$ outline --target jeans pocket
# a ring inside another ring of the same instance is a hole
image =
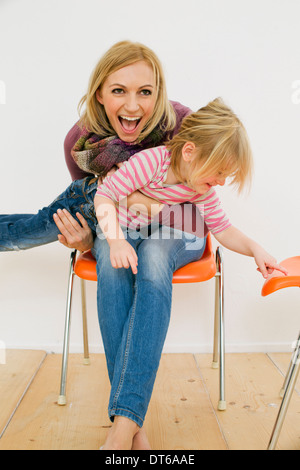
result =
[[[97,220],[94,208],[94,205],[90,203],[84,203],[79,206],[79,211],[85,219],[87,222],[89,226],[94,233],[96,232]]]

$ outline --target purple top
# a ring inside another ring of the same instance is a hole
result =
[[[64,143],[65,160],[71,176],[72,180],[76,180],[84,178],[92,174],[86,172],[79,168],[74,160],[71,155],[71,151],[73,147],[78,140],[80,136],[82,131],[77,122],[70,130],[66,136]],[[192,111],[188,107],[184,106],[178,102],[170,101],[175,111],[177,120],[174,128],[169,134],[168,132],[168,137],[172,138],[178,131],[180,127],[182,121],[185,116],[189,115]]]

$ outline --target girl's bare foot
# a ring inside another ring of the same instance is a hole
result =
[[[132,450],[151,450],[151,447],[146,434],[145,430],[142,428],[140,428],[138,432],[135,435],[133,439],[132,446]]]

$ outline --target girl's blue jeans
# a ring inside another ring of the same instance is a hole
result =
[[[136,250],[138,258],[138,273],[134,276],[130,268],[115,269],[111,266],[109,245],[100,233],[95,240],[93,253],[97,261],[98,286],[97,298],[99,321],[105,352],[111,387],[109,406],[109,416],[112,421],[115,415],[124,416],[134,421],[141,427],[145,417],[151,396],[170,320],[172,297],[172,279],[174,271],[191,262],[201,258],[204,250],[206,240],[168,227],[156,224],[150,227],[147,233],[127,232],[127,240]],[[53,215],[59,209],[66,208],[73,216],[80,211],[95,234],[97,221],[94,214],[93,203],[97,182],[93,177],[73,182],[52,204],[35,214],[17,215],[0,215],[0,251],[23,250],[55,241],[59,232],[53,219]]]
[[[76,212],[80,212],[85,218],[88,223],[91,230],[95,233],[97,222],[94,212],[94,208],[93,201],[97,187],[97,178],[88,177],[84,179],[75,181],[59,196],[48,206],[43,208],[36,214],[24,214],[0,215],[0,251],[11,251],[24,250],[56,241],[58,240],[57,235],[60,233],[54,221],[53,216],[59,209],[66,208],[76,219]]]

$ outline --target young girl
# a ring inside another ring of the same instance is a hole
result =
[[[187,202],[196,204],[203,216],[205,224],[219,242],[225,247],[242,254],[254,257],[260,272],[266,277],[275,269],[286,271],[277,264],[275,259],[257,244],[231,225],[219,202],[214,187],[218,185],[224,186],[226,179],[231,179],[231,184],[236,184],[240,192],[251,178],[252,168],[252,156],[246,132],[242,124],[236,116],[220,99],[216,99],[205,107],[185,118],[179,132],[167,145],[143,151],[135,155],[111,176],[105,179],[102,185],[98,187],[94,202],[99,225],[110,247],[110,255],[112,266],[116,268],[131,268],[135,275],[137,271],[138,257],[134,247],[138,241],[130,236],[131,231],[151,222],[163,206]],[[158,201],[157,205],[152,207],[151,214],[144,215],[143,212],[134,212],[121,202],[136,190]]]
[[[241,122],[221,100],[217,99],[198,111],[185,118],[177,135],[165,146],[140,152],[134,156],[98,187],[94,202],[101,233],[98,238],[103,260],[112,264],[104,277],[99,270],[99,303],[106,314],[100,323],[104,330],[106,322],[116,325],[115,318],[124,318],[124,330],[119,334],[113,329],[110,336],[111,343],[121,336],[112,376],[109,406],[109,415],[113,423],[103,449],[130,449],[132,440],[143,424],[156,376],[170,319],[173,272],[188,262],[201,258],[205,245],[205,240],[178,230],[170,230],[172,237],[177,239],[176,252],[185,251],[185,259],[177,263],[167,263],[158,275],[149,264],[147,273],[144,268],[150,252],[146,249],[147,231],[138,236],[160,210],[162,204],[195,203],[201,210],[206,225],[220,243],[226,247],[239,253],[253,257],[264,278],[275,269],[287,273],[263,248],[231,225],[221,206],[214,186],[224,185],[227,178],[241,190],[250,181],[252,169],[252,155],[246,132]],[[122,205],[123,200],[136,189],[159,202],[148,214],[135,214]],[[168,249],[168,239],[159,244],[161,254]],[[165,300],[158,319],[156,314],[161,298]],[[109,364],[110,357],[114,359],[107,344],[106,356]],[[193,250],[188,250],[195,245],[197,250],[193,257]],[[151,231],[151,238],[155,233],[155,224]],[[112,293],[118,292],[117,300]]]

